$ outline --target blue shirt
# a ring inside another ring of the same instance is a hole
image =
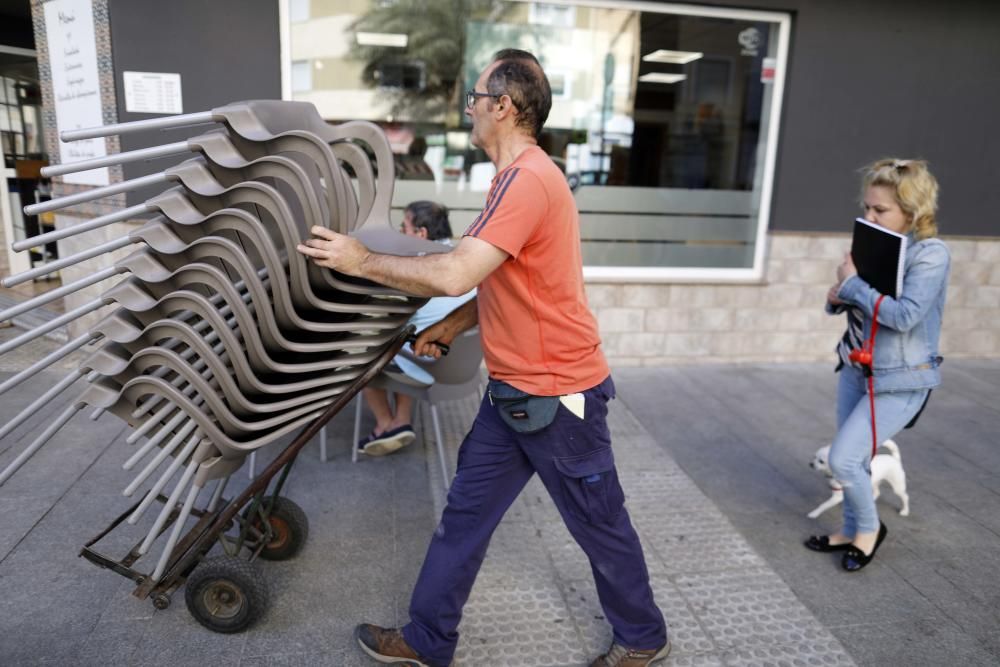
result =
[[[879,327],[874,347],[873,371],[875,392],[916,390],[936,387],[940,382],[939,366],[941,361],[938,349],[950,264],[948,247],[940,239],[932,238],[912,243],[906,252],[903,288],[899,300],[886,296],[879,307]],[[847,304],[859,308],[863,315],[863,336],[866,340],[870,334],[875,303],[881,295],[856,274],[848,278],[841,285],[837,296]]]

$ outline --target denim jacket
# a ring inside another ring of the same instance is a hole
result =
[[[879,328],[876,335],[872,367],[875,392],[907,391],[935,387],[940,384],[939,366],[942,360],[938,350],[950,265],[950,254],[945,243],[935,237],[915,242],[911,234],[905,258],[903,287],[899,300],[886,295],[878,309]],[[880,293],[855,274],[840,284],[837,296],[846,303],[860,308],[864,315],[864,340],[870,338],[873,312]],[[843,307],[833,307],[827,302],[827,313],[842,312]]]

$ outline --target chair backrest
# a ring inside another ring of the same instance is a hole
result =
[[[481,381],[480,369],[483,357],[478,327],[461,334],[452,341],[448,355],[442,357],[433,363],[421,364],[434,378],[436,382],[428,388],[428,399],[432,402],[462,398],[478,387]]]
[[[384,373],[376,377],[368,386],[406,394],[416,398],[434,403],[444,400],[455,400],[464,398],[470,393],[477,390],[481,382],[480,369],[483,357],[478,328],[474,328],[461,334],[452,341],[448,355],[435,360],[405,354],[408,359],[425,369],[434,379],[434,383],[426,386],[400,382]]]
[[[478,375],[483,356],[478,327],[462,333],[453,340],[448,354],[431,363],[421,363],[423,359],[418,359],[418,363],[428,371],[434,378],[436,383],[447,384],[460,384]]]

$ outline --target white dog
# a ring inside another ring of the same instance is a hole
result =
[[[880,494],[879,486],[882,481],[888,482],[892,490],[902,500],[901,516],[909,516],[909,500],[906,490],[906,477],[901,462],[900,450],[892,439],[884,441],[882,446],[889,450],[890,454],[878,454],[872,458],[870,469],[874,499],[878,498]],[[814,519],[824,512],[843,501],[842,485],[834,478],[829,465],[829,454],[830,446],[824,446],[818,450],[809,465],[826,476],[833,492],[830,498],[806,515]]]

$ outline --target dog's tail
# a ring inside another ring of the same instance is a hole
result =
[[[890,451],[890,453],[896,460],[901,462],[901,458],[900,451],[896,443],[891,439],[886,439],[882,444],[882,446]]]

